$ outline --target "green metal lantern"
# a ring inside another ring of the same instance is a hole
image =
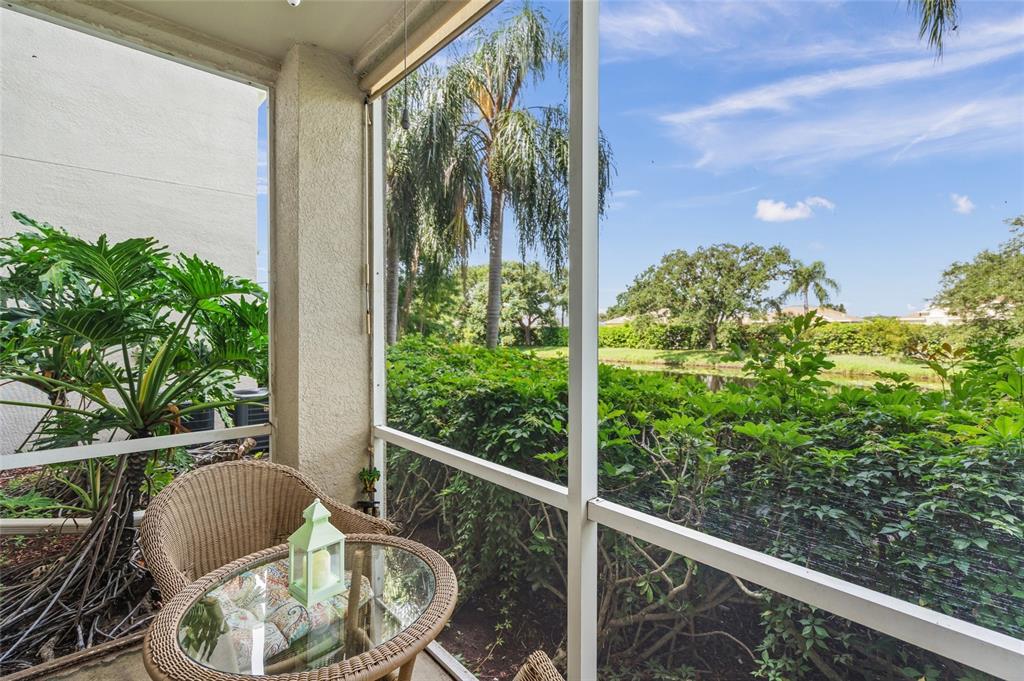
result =
[[[344,549],[345,535],[329,522],[330,513],[318,498],[302,512],[306,522],[288,538],[289,550],[289,591],[295,599],[308,608],[343,591],[345,587],[344,580]]]

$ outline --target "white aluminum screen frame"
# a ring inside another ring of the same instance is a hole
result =
[[[270,422],[262,424],[183,433],[139,439],[122,440],[59,448],[37,450],[0,455],[0,470],[6,470],[114,456],[235,439],[272,434],[272,426]]]
[[[598,52],[599,29],[597,0],[570,0],[570,170],[569,435],[569,486],[563,486],[390,427],[386,423],[384,304],[385,201],[384,105],[382,96],[372,102],[373,153],[371,226],[373,235],[373,435],[374,461],[386,479],[386,443],[398,446],[524,496],[568,512],[568,681],[596,681],[597,525],[666,549],[997,677],[1024,680],[1024,645],[1023,641],[664,520],[597,497],[597,251]]]
[[[570,615],[567,624],[568,675],[570,679],[597,679],[598,559],[598,526],[588,516],[588,502],[598,496],[598,318],[599,132],[598,62],[599,4],[595,1],[570,3],[569,32],[569,307],[568,413],[567,611]]]

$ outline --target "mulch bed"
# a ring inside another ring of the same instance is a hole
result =
[[[471,599],[460,602],[448,625],[438,638],[439,643],[482,681],[511,681],[530,653],[541,649],[554,659],[558,646],[563,646],[566,629],[566,616],[564,608],[552,598],[540,597],[527,608],[520,607],[512,614],[511,629],[498,630],[503,618],[498,614],[498,607],[491,602],[490,594],[483,593]],[[435,527],[429,524],[419,526],[409,537],[443,554],[443,549]],[[501,645],[495,645],[499,636],[502,640]]]
[[[5,535],[0,538],[0,567],[4,574],[14,574],[25,565],[35,565],[66,554],[77,538],[76,535],[60,534],[54,531],[50,531],[33,535]]]
[[[540,648],[553,657],[556,647],[563,641],[554,639],[553,633],[565,631],[565,612],[557,608],[550,608],[548,612],[517,612],[512,629],[500,632],[503,639],[502,645],[493,646],[498,635],[496,628],[499,622],[492,609],[468,601],[459,607],[449,624],[438,639],[442,646],[456,657],[482,681],[508,681],[513,678],[530,653]],[[539,609],[543,609],[544,604],[539,604]]]

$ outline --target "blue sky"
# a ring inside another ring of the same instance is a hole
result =
[[[257,281],[265,287],[268,285],[268,242],[269,238],[268,167],[268,100],[264,99],[258,109],[257,144]]]
[[[650,2],[606,2],[602,9],[601,124],[613,145],[618,172],[613,203],[601,232],[601,306],[607,306],[639,270],[657,261],[665,250],[729,241],[785,244],[800,260],[823,260],[843,288],[837,297],[854,314],[905,314],[934,294],[941,271],[950,263],[1006,239],[1005,218],[1024,212],[1024,3],[964,2],[957,35],[949,39],[941,62],[917,39],[916,20],[901,1],[878,2],[687,3]]]
[[[843,288],[835,298],[855,314],[902,314],[925,306],[946,266],[1006,239],[1004,219],[1024,212],[1024,3],[964,0],[957,34],[949,38],[941,61],[917,36],[917,22],[902,0],[868,2],[604,1],[601,10],[601,126],[612,144],[617,172],[609,208],[601,230],[600,305],[606,308],[637,274],[670,250],[726,242],[782,243],[803,261],[823,260]],[[567,82],[555,73],[528,93],[531,105],[565,100]],[[566,24],[566,2],[539,2],[557,26]],[[467,48],[469,33],[435,58],[442,61]],[[514,258],[518,248],[514,229],[507,229],[505,255]],[[484,21],[497,22],[518,5],[508,1]],[[486,263],[485,239],[472,253],[473,263]]]

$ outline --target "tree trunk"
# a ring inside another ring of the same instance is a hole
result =
[[[127,462],[125,469],[122,489],[126,499],[127,512],[130,516],[135,510],[139,508],[142,494],[142,487],[146,479],[145,473],[147,464],[154,452],[138,452],[125,455]],[[117,539],[120,543],[120,549],[124,556],[130,555],[135,539],[134,530],[130,521],[126,529]],[[145,439],[152,436],[148,431],[143,431],[130,437],[131,440]],[[121,491],[115,488],[110,494],[116,495]]]
[[[402,300],[399,318],[399,326],[405,328],[407,324],[414,296],[417,279],[419,256],[419,244],[417,243],[414,247],[412,258],[407,275],[405,285],[405,289],[402,294]]]
[[[486,342],[488,348],[496,348],[498,344],[500,319],[502,303],[501,297],[502,275],[503,208],[503,192],[492,188],[491,199],[491,208],[489,232],[489,257],[488,292],[486,318]]]
[[[397,237],[391,229],[387,245],[387,270],[386,275],[387,279],[386,288],[387,318],[386,340],[389,345],[397,342],[398,328],[399,282],[399,246]]]
[[[804,297],[803,310],[805,314],[809,311],[809,290],[804,288]]]
[[[708,341],[710,350],[718,350],[718,337],[717,339],[718,323],[716,322],[712,323],[709,329],[709,337]]]

